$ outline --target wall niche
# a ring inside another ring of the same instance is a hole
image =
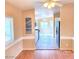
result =
[[[31,34],[32,32],[32,28],[31,21],[31,17],[26,17],[25,19],[25,23],[26,29],[25,27],[26,34]]]

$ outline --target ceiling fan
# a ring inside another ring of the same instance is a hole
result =
[[[47,0],[43,2],[42,0],[42,2],[44,7],[47,7],[49,9],[54,8],[56,6],[60,7],[64,5],[60,2],[62,1],[56,0]]]

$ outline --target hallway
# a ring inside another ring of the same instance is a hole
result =
[[[55,23],[53,19],[52,21],[52,17],[49,18],[47,18],[40,20],[36,20],[35,33],[35,37],[36,49],[58,49],[59,48],[59,44],[57,44],[61,42],[60,41],[59,37],[60,33],[58,32],[60,31],[59,27],[60,29],[58,21]],[[57,29],[55,29],[56,26]],[[56,30],[56,33],[55,32]],[[56,35],[56,38],[55,36]]]
[[[58,49],[58,45],[57,44],[56,39],[55,39],[51,36],[41,36],[37,42],[36,44],[36,48],[39,49]]]
[[[56,50],[38,50],[32,51],[34,50],[27,51],[25,50],[21,52],[16,58],[17,59],[74,59],[73,54],[73,52],[72,51],[68,51]]]

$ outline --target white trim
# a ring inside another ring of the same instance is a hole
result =
[[[23,49],[19,51],[14,58],[16,58],[23,50]]]
[[[19,37],[21,38],[14,40],[16,41],[12,40],[14,41],[10,43],[6,46],[5,50],[6,50],[17,43],[23,40],[25,40],[29,39],[27,40],[31,39],[35,39],[34,36],[26,36],[24,37]]]
[[[73,48],[61,48],[60,46],[60,50],[72,50],[73,52]]]
[[[60,39],[70,39],[74,40],[74,37],[72,37],[60,36]]]
[[[6,50],[9,48],[22,40],[21,38],[18,39],[8,44],[5,49]]]
[[[12,42],[6,46],[5,50],[6,50],[17,43],[23,40],[31,39],[31,40],[35,39],[34,36],[27,36],[29,37],[25,36],[27,37],[22,37]],[[61,36],[60,38],[61,40],[64,39],[64,40],[67,39],[65,40],[70,39],[74,40],[74,38],[72,37]],[[29,50],[29,49],[28,48],[28,50]]]
[[[25,48],[22,50],[36,50],[36,48]]]
[[[25,39],[35,39],[35,36],[26,36],[19,38],[22,39],[24,40]]]
[[[21,41],[26,40],[32,39],[33,41],[34,37],[35,36],[27,36],[29,37],[25,36],[27,37],[22,37],[12,42],[7,46],[6,46],[5,50],[7,51],[7,49],[8,49],[16,44]],[[23,49],[23,47],[21,50],[17,52],[17,53],[14,57],[14,59],[20,54],[18,53],[20,53],[24,50],[35,50],[35,48],[27,48]]]
[[[11,25],[12,29],[12,40],[14,40],[14,29],[13,20],[13,16],[12,18],[11,23],[12,27]]]

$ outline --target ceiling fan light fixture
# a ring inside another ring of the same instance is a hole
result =
[[[44,7],[48,7],[48,9],[52,9],[50,8],[55,7],[56,3],[54,2],[46,2],[43,4]]]
[[[51,5],[48,5],[48,9],[51,9]]]
[[[53,7],[55,7],[55,3],[52,2],[51,5]]]
[[[58,1],[60,0],[55,0],[51,1],[53,0],[49,0],[43,4],[43,6],[48,8],[49,9],[50,9],[56,6],[61,7],[64,5]]]
[[[47,1],[45,4],[44,2],[44,7],[47,7],[48,5]]]
[[[46,3],[45,2],[44,7],[48,7],[48,9],[52,9],[50,8],[55,7],[55,3]]]

